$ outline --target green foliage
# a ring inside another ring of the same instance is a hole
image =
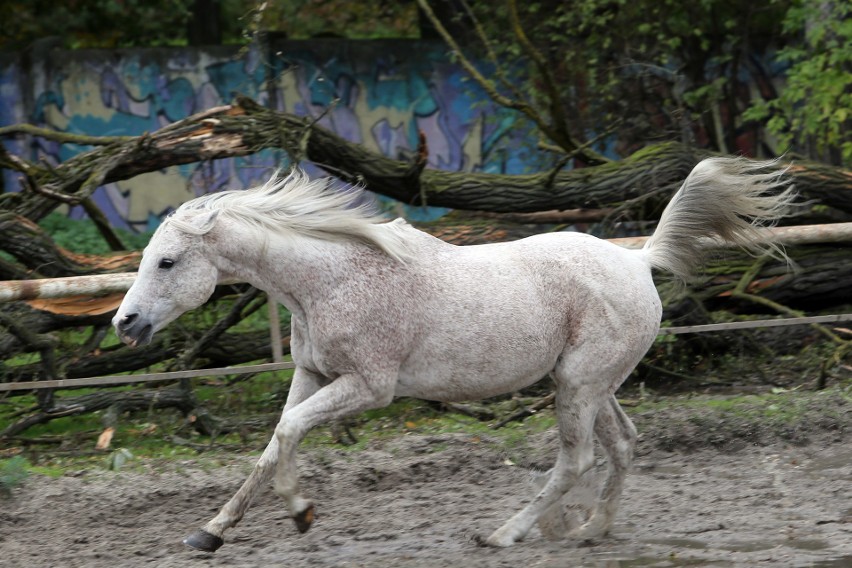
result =
[[[691,3],[678,0],[584,0],[568,3],[552,0],[516,4],[525,35],[545,58],[547,70],[561,90],[556,101],[544,86],[545,82],[510,24],[505,4],[476,3],[472,10],[482,26],[498,61],[513,61],[512,72],[525,76],[523,87],[512,89],[516,84],[503,84],[500,92],[508,97],[528,99],[539,111],[555,120],[554,104],[562,106],[574,138],[588,141],[593,134],[616,130],[625,154],[633,151],[636,144],[658,139],[675,139],[692,144],[695,131],[704,130],[710,132],[710,142],[721,148],[733,145],[737,114],[720,112],[721,104],[738,106],[738,78],[754,53],[765,52],[781,31],[781,22],[791,0],[781,0],[759,8],[747,0],[699,0]]]
[[[42,37],[59,37],[68,48],[106,48],[144,46],[181,46],[187,44],[187,29],[193,13],[194,0],[73,0],[62,2],[47,0],[0,0],[0,12],[5,20],[11,20],[14,13],[14,25],[2,26],[0,33],[0,49],[21,49]],[[416,37],[418,20],[415,3],[378,0],[219,0],[220,11],[219,22],[224,43],[248,43],[257,31],[281,32],[294,39],[324,36],[353,38]]]
[[[7,495],[16,487],[20,485],[25,481],[29,474],[28,469],[29,465],[26,459],[19,455],[0,461],[0,495]]]
[[[105,467],[109,470],[116,471],[122,468],[128,461],[133,459],[133,454],[125,448],[119,448],[109,454],[105,461]]]
[[[76,220],[62,214],[54,212],[44,218],[40,223],[41,228],[51,235],[56,244],[73,252],[87,254],[108,254],[111,250],[93,223],[89,220]],[[117,228],[116,233],[129,250],[141,250],[147,243],[152,233],[133,233]]]
[[[852,5],[841,0],[822,2],[803,0],[790,7],[784,20],[784,32],[793,40],[778,53],[778,60],[791,65],[786,75],[787,81],[779,96],[773,100],[756,102],[746,114],[744,118],[765,122],[768,130],[778,137],[782,147],[792,147],[805,152],[811,147],[830,161],[832,150],[840,154],[840,163],[847,166],[852,165]]]
[[[147,45],[185,45],[185,28],[190,15],[191,0],[74,0],[63,2],[48,0],[0,0],[0,12],[7,23],[14,21],[14,25],[4,25],[0,38],[0,49],[19,49],[42,37],[59,36],[68,47],[113,47]]]
[[[414,2],[400,2],[384,0],[275,0],[247,2],[254,5],[246,28],[249,33],[258,30],[281,32],[291,39],[305,39],[315,37],[336,37],[354,39],[398,38],[417,37],[417,9]]]

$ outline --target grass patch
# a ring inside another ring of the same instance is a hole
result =
[[[13,489],[21,485],[25,481],[29,474],[29,465],[26,459],[19,455],[0,461],[0,495],[9,495]]]
[[[66,470],[62,467],[58,466],[36,465],[28,465],[28,469],[30,472],[52,478],[58,478],[65,474]]]
[[[804,445],[816,439],[838,441],[852,428],[852,380],[846,380],[820,391],[797,389],[774,389],[773,392],[724,396],[715,395],[688,395],[646,401],[628,410],[647,443],[668,451],[689,450],[710,447],[733,450],[749,445],[763,446],[778,442]]]
[[[840,382],[832,388],[816,391],[776,388],[770,392],[755,394],[711,395],[693,394],[642,401],[634,407],[627,409],[630,414],[645,414],[670,409],[673,405],[692,410],[697,416],[707,412],[760,419],[765,418],[773,418],[779,420],[796,420],[822,400],[839,398],[847,403],[852,402],[852,380]]]
[[[462,434],[495,441],[504,449],[524,446],[529,436],[555,427],[556,421],[552,410],[545,410],[532,415],[522,422],[512,422],[499,429],[492,429],[491,424],[466,415],[445,411],[430,403],[414,399],[400,399],[383,409],[369,411],[355,418],[350,424],[350,429],[358,441],[351,446],[342,446],[335,441],[329,427],[320,427],[311,432],[303,443],[303,447],[337,447],[349,452],[356,452],[371,445],[378,444],[406,435],[417,435],[436,436],[446,434]],[[430,449],[435,452],[443,449],[441,444],[436,444]]]
[[[51,476],[84,469],[106,470],[110,453],[124,447],[133,454],[119,471],[147,471],[151,469],[180,467],[182,459],[213,468],[230,462],[238,455],[259,455],[272,434],[275,416],[283,401],[277,399],[287,393],[283,387],[276,395],[260,400],[281,379],[270,374],[254,384],[247,380],[242,395],[231,387],[200,385],[199,392],[207,391],[209,406],[218,415],[231,405],[241,408],[244,416],[257,418],[257,414],[249,414],[235,398],[243,396],[253,410],[267,413],[266,425],[257,424],[244,431],[212,439],[195,434],[178,412],[137,413],[122,417],[109,452],[93,452],[94,443],[102,427],[96,415],[38,427],[32,433],[33,437],[47,437],[60,433],[66,440],[58,450],[51,446],[36,451],[26,447],[23,454],[30,461],[26,471]],[[627,408],[647,443],[668,451],[697,449],[702,447],[731,448],[745,444],[762,445],[776,441],[803,442],[817,433],[836,432],[840,435],[850,419],[849,404],[852,400],[852,381],[821,391],[788,390],[762,394],[679,396],[642,401],[638,406]],[[301,447],[302,451],[333,448],[342,459],[357,459],[358,451],[382,446],[404,436],[436,436],[458,434],[476,438],[509,456],[524,456],[536,435],[556,427],[553,409],[547,409],[496,430],[490,427],[492,422],[483,422],[469,416],[445,411],[435,404],[413,399],[399,399],[386,408],[369,411],[351,419],[349,425],[358,442],[346,447],[335,441],[329,425],[320,426],[309,433]],[[449,446],[438,442],[428,446],[428,452],[441,452]],[[64,450],[77,450],[81,455],[65,455]],[[175,435],[192,445],[180,444],[171,436]],[[508,414],[513,409],[507,408],[499,414]]]

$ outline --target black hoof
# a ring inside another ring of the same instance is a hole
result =
[[[183,544],[187,545],[198,550],[208,552],[214,552],[224,544],[224,540],[220,537],[216,536],[201,529],[199,529],[183,540]]]
[[[306,510],[293,517],[295,523],[297,528],[300,533],[306,533],[309,529],[314,521],[315,511],[314,505],[310,505]]]

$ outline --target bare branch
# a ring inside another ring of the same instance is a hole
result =
[[[427,0],[417,0],[419,6],[441,36],[457,57],[460,65],[486,92],[491,99],[500,106],[519,111],[536,124],[540,131],[567,153],[577,150],[582,145],[573,139],[567,131],[567,121],[558,96],[558,91],[541,55],[529,42],[519,25],[515,32],[528,54],[534,61],[545,82],[549,82],[548,95],[551,102],[551,113],[554,121],[550,121],[527,101],[520,98],[511,98],[504,95],[498,90],[493,82],[484,76],[464,53],[458,43],[447,30],[431,8]],[[586,149],[576,154],[591,164],[605,163],[611,160],[590,150]],[[517,96],[518,90],[512,87],[511,92]],[[515,11],[515,21],[517,16]]]
[[[502,85],[511,92],[517,99],[522,96],[516,85],[507,79],[505,70],[498,60],[491,43],[486,34],[480,22],[466,0],[462,0],[462,5],[473,24],[476,33],[486,50],[487,57],[494,67],[495,71],[494,73]]]
[[[233,305],[227,314],[203,334],[201,338],[178,358],[174,362],[168,369],[172,370],[184,370],[190,368],[193,363],[200,353],[208,347],[226,331],[245,317],[244,308],[261,293],[259,289],[252,287],[245,291]],[[252,311],[256,311],[265,301],[256,305]]]
[[[95,136],[81,135],[44,128],[29,124],[16,124],[3,127],[0,127],[0,137],[21,134],[27,134],[63,143],[69,143],[83,145],[90,145],[99,146],[126,142],[135,138],[132,136]]]
[[[532,43],[527,36],[520,21],[515,0],[508,0],[508,6],[512,29],[515,36],[527,55],[534,63],[543,81],[549,102],[549,107],[552,120],[554,133],[558,135],[558,138],[550,137],[569,153],[574,153],[595,164],[610,162],[610,160],[602,155],[590,149],[591,143],[582,143],[574,139],[568,130],[568,121],[558,88],[550,71],[549,64],[541,53]]]

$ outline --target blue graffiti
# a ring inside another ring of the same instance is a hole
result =
[[[146,50],[119,52],[68,52],[55,60],[37,62],[30,71],[38,79],[39,93],[25,93],[19,63],[0,64],[0,125],[26,121],[45,127],[89,135],[138,135],[156,130],[202,110],[230,102],[236,94],[243,94],[280,110],[321,119],[318,123],[344,138],[398,159],[409,159],[417,147],[421,131],[429,144],[429,167],[452,170],[521,173],[541,167],[515,112],[497,107],[457,66],[448,61],[443,45],[411,42],[329,42],[285,42],[264,53],[256,46],[240,52],[237,48]],[[188,196],[254,185],[264,180],[276,166],[288,165],[285,152],[269,150],[248,157],[185,165],[174,169],[181,182],[171,181],[168,187],[135,187],[132,180],[99,188],[93,197],[114,225],[146,231]],[[3,141],[8,149],[32,159],[63,162],[89,147],[38,140],[30,143],[29,156],[19,140]],[[440,209],[413,207],[405,212],[413,218],[431,218],[445,213]],[[6,188],[17,185],[6,173]],[[73,208],[71,216],[84,215],[79,208]]]

